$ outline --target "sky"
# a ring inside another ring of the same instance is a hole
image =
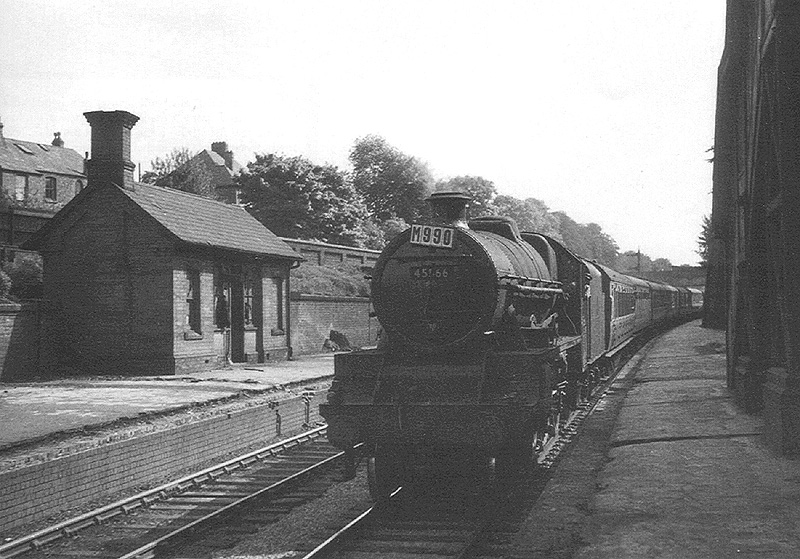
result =
[[[500,194],[541,199],[553,211],[561,210],[580,223],[597,222],[623,250],[639,250],[653,258],[667,258],[674,264],[694,264],[703,215],[710,214],[713,133],[717,70],[724,46],[725,0],[598,0],[444,1],[429,0],[185,1],[117,1],[0,0],[0,113],[6,138],[50,143],[56,131],[78,153],[89,151],[90,129],[82,113],[97,110],[127,110],[141,118],[132,131],[132,159],[146,172],[152,160],[176,148],[209,149],[213,141],[226,141],[240,164],[252,161],[256,153],[278,153],[349,168],[348,154],[357,138],[376,133],[401,150],[426,162],[437,179],[472,174],[493,181]]]

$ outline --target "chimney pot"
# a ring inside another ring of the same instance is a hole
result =
[[[51,142],[53,146],[58,147],[64,147],[64,142],[62,138],[61,137],[61,133],[59,132],[54,132],[54,138]]]
[[[96,111],[83,113],[91,127],[91,158],[88,162],[88,184],[102,186],[112,183],[127,189],[133,189],[135,164],[131,160],[131,129],[140,118],[128,112],[119,111]]]

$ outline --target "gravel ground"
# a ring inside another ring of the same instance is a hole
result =
[[[365,469],[362,464],[354,479],[333,486],[320,498],[294,509],[291,513],[275,523],[266,525],[255,534],[231,549],[214,553],[213,559],[279,559],[303,556],[297,549],[307,549],[310,542],[323,540],[333,534],[337,526],[343,526],[357,515],[372,505],[368,492]]]

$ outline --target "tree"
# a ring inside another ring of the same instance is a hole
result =
[[[352,246],[362,246],[366,236],[363,225],[367,218],[366,209],[362,200],[353,187],[347,174],[330,165],[318,165],[300,156],[290,157],[269,154],[256,156],[255,161],[248,164],[247,170],[234,179],[241,188],[243,200],[248,211],[269,229],[279,236],[321,241]]]
[[[389,144],[384,138],[373,134],[356,140],[349,157],[353,167],[353,183],[356,189],[362,196],[370,214],[380,222],[395,217],[411,222],[426,214],[427,210],[425,201],[431,190],[433,179],[428,167],[418,159],[403,153]]]
[[[464,193],[470,196],[472,200],[469,205],[469,217],[472,218],[496,214],[497,212],[493,202],[497,194],[496,188],[493,182],[481,177],[467,176],[460,176],[449,179],[437,181],[434,191],[456,191]]]
[[[653,260],[653,269],[656,271],[672,271],[672,265],[670,260],[665,258],[658,258]]]
[[[708,255],[709,243],[713,236],[712,223],[710,215],[704,215],[702,221],[702,228],[701,233],[697,240],[698,244],[698,250],[695,252],[701,257],[701,266],[707,265],[708,261]]]
[[[499,215],[513,218],[521,231],[541,233],[562,240],[558,227],[559,223],[557,218],[549,212],[548,208],[542,201],[532,198],[523,200],[507,195],[497,195],[493,202],[495,212]]]
[[[613,266],[618,253],[618,247],[615,241],[609,235],[602,231],[602,227],[595,223],[580,225],[585,239],[593,258],[602,264],[609,266]]]
[[[157,158],[151,162],[151,170],[142,176],[142,182],[163,186],[197,194],[212,198],[216,197],[211,181],[211,176],[200,160],[187,148],[175,148],[163,158]]]
[[[582,257],[594,260],[604,265],[613,267],[617,259],[618,247],[616,243],[610,236],[603,232],[598,224],[592,223],[585,225],[577,223],[563,212],[554,212],[553,214],[558,220],[561,237],[565,245],[571,250]]]

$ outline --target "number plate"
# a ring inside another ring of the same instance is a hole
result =
[[[442,248],[453,248],[454,229],[446,227],[412,224],[410,243],[414,244]]]
[[[441,266],[430,265],[426,266],[415,266],[410,268],[411,275],[413,280],[420,281],[426,283],[442,283],[450,281],[455,281],[456,277],[457,267],[453,266]]]

